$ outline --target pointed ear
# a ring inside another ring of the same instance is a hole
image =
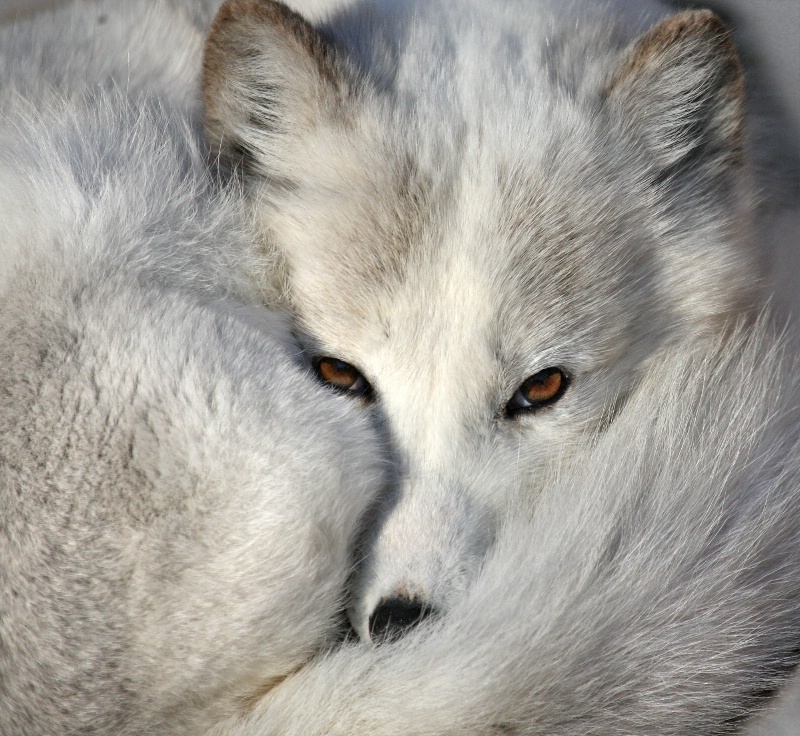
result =
[[[656,167],[653,176],[654,184],[671,184],[686,176],[712,186],[724,186],[731,174],[743,166],[744,86],[741,65],[728,29],[718,17],[709,11],[689,11],[667,18],[633,43],[606,89],[607,100],[626,126],[642,136]]]
[[[213,153],[219,156],[223,166],[260,174],[268,179],[281,178],[281,163],[288,161],[294,143],[320,123],[335,118],[338,103],[347,92],[346,76],[337,62],[334,49],[306,20],[282,3],[274,0],[227,0],[220,9],[213,23],[206,45],[203,68],[203,87],[206,129]]]

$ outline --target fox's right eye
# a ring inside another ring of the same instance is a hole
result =
[[[506,406],[506,416],[510,418],[526,412],[534,413],[555,403],[561,398],[571,382],[568,375],[562,368],[552,367],[540,371],[526,379],[518,389]]]
[[[338,392],[358,396],[368,400],[372,398],[373,390],[371,385],[355,367],[341,360],[331,357],[317,357],[312,364],[320,380]]]

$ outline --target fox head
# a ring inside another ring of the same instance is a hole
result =
[[[751,245],[749,177],[744,146],[743,74],[728,30],[712,12],[696,11],[666,17],[636,38],[607,21],[562,22],[531,3],[394,3],[356,4],[317,27],[274,0],[227,0],[213,24],[204,61],[205,120],[213,155],[245,185],[268,270],[257,275],[269,295],[289,307],[319,379],[364,405],[382,424],[397,459],[396,488],[376,510],[362,546],[351,606],[351,622],[363,638],[396,631],[427,614],[456,606],[508,509],[531,504],[554,468],[613,419],[654,357],[751,310],[757,302],[758,269]]]

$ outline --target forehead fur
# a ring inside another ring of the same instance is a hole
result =
[[[625,110],[632,94],[647,97],[645,88],[608,100],[616,69],[630,71],[630,58],[654,58],[648,36],[632,55],[628,43],[637,30],[614,31],[607,21],[591,22],[592,5],[580,6],[577,28],[562,29],[546,4],[509,3],[502,12],[475,2],[440,4],[375,2],[367,12],[360,2],[330,21],[322,31],[364,76],[351,96],[338,100],[337,115],[320,119],[302,135],[280,140],[283,152],[274,170],[292,174],[285,186],[275,186],[275,178],[254,184],[257,217],[271,247],[284,260],[293,310],[321,336],[328,332],[357,342],[361,326],[388,323],[412,288],[421,314],[438,298],[431,280],[448,278],[442,263],[472,263],[503,312],[502,294],[512,306],[536,304],[536,315],[558,311],[561,325],[570,324],[569,314],[585,314],[603,294],[607,305],[623,307],[632,291],[661,289],[654,300],[671,309],[674,320],[700,321],[738,308],[752,297],[750,256],[741,246],[734,191],[720,186],[712,196],[702,190],[707,172],[688,159],[667,172],[683,176],[679,192],[666,189],[648,148],[649,136]],[[663,39],[669,24],[655,34],[666,47],[681,40]]]
[[[524,126],[513,146],[508,136],[487,141],[487,135],[465,133],[460,139],[447,141],[445,133],[420,139],[409,129],[364,143],[363,135],[338,145],[338,157],[325,156],[328,166],[313,165],[306,180],[298,176],[299,190],[284,194],[265,219],[285,253],[292,274],[294,309],[319,335],[329,331],[343,341],[358,342],[357,331],[374,332],[374,325],[419,324],[421,332],[437,306],[447,313],[448,283],[482,297],[457,308],[462,313],[471,309],[521,322],[523,309],[534,310],[541,321],[551,311],[560,324],[586,322],[579,317],[601,292],[607,296],[630,278],[638,259],[635,246],[650,234],[633,224],[637,208],[629,203],[627,188],[610,186],[613,172],[606,167],[587,177],[574,175],[561,159],[573,157],[582,164],[574,171],[586,171],[590,163],[577,151],[535,135],[537,126]],[[539,325],[540,334],[547,334],[546,325]]]

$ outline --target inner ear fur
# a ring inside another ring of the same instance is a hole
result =
[[[227,0],[221,7],[212,25],[205,49],[203,65],[203,90],[205,125],[212,152],[218,155],[223,166],[255,171],[263,176],[270,177],[286,153],[289,138],[298,138],[324,120],[335,116],[338,103],[347,91],[346,76],[338,63],[335,48],[301,16],[277,0]]]
[[[742,166],[743,160],[744,118],[745,95],[742,67],[729,28],[711,11],[688,11],[667,18],[631,44],[605,90],[607,100],[627,125],[642,135],[658,168],[656,175],[657,182],[664,182],[691,171],[705,178],[718,179],[719,175]]]

